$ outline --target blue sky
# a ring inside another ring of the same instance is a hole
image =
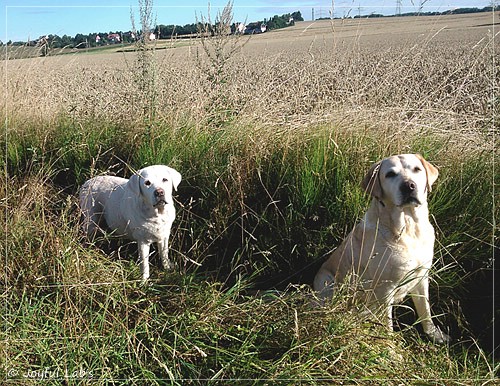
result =
[[[5,41],[26,41],[47,34],[68,35],[73,36],[78,33],[88,34],[92,32],[127,31],[131,29],[131,8],[137,16],[138,0],[74,0],[70,1],[56,0],[0,0],[0,19],[5,26],[0,33],[0,40]],[[332,1],[301,0],[297,1],[281,0],[234,0],[233,9],[234,21],[254,21],[300,10],[304,19],[310,20],[314,7],[315,17],[328,17],[332,6]],[[160,24],[172,24],[181,25],[193,23],[202,16],[207,18],[209,0],[186,0],[182,2],[170,0],[154,0],[156,20]],[[339,17],[346,15],[368,14],[373,12],[385,14],[395,14],[397,0],[335,0],[334,16]],[[420,2],[424,2],[423,11],[443,11],[459,7],[476,7],[480,8],[490,5],[490,0],[401,0],[402,12],[411,12],[417,10]],[[211,0],[211,15],[213,19],[217,11],[223,8],[227,1]]]

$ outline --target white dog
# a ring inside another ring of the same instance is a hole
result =
[[[381,305],[385,308],[387,326],[392,330],[392,305],[403,300],[406,295],[411,294],[420,321],[426,334],[436,343],[448,342],[450,338],[439,329],[432,321],[429,299],[429,284],[428,273],[432,263],[434,242],[434,230],[429,221],[427,195],[438,176],[438,170],[418,154],[404,154],[387,158],[373,165],[361,184],[365,191],[374,197],[364,217],[318,271],[314,281],[314,288],[323,300],[333,294],[333,283],[346,283],[355,290],[355,300],[360,301],[374,311]]]
[[[104,219],[107,226],[116,236],[128,238],[137,242],[138,246],[142,278],[145,282],[149,277],[149,266],[150,246],[153,242],[157,243],[159,253],[164,269],[171,269],[172,265],[168,257],[168,241],[172,224],[175,218],[175,210],[172,195],[172,189],[176,189],[181,180],[180,173],[169,167],[162,165],[153,165],[140,170],[128,179],[112,176],[99,176],[86,181],[80,190],[80,205],[83,216],[83,230],[91,240]]]

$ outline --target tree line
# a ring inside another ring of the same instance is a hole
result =
[[[7,45],[21,46],[26,45],[34,46],[47,45],[51,48],[87,48],[119,43],[128,44],[135,42],[138,37],[131,31],[112,31],[108,32],[100,32],[85,34],[78,33],[74,36],[65,35],[61,36],[54,34],[41,36],[37,39],[26,42],[22,41],[13,42],[9,41]],[[155,38],[160,39],[164,39],[188,37],[196,36],[201,31],[207,31],[206,23],[196,22],[198,23],[187,24],[183,26],[177,25],[168,25],[158,24],[150,33],[155,33]],[[286,27],[293,24],[296,21],[304,21],[300,11],[284,14],[280,16],[276,15],[268,19],[261,21],[249,23],[244,33],[252,33],[263,25],[266,26],[267,31]],[[231,27],[232,33],[236,33],[237,29],[239,23],[233,23]],[[4,44],[0,40],[0,45]],[[138,34],[142,33],[139,30]]]
[[[427,12],[419,11],[402,13],[397,15],[386,15],[374,13],[367,15],[357,15],[352,18],[356,18],[371,18],[392,17],[399,16],[397,17],[416,16],[440,16],[460,14],[465,14],[487,12],[491,12],[500,9],[500,7],[496,6],[488,6],[483,8],[460,8],[439,12],[441,11],[431,11]]]

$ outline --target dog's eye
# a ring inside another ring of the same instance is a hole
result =
[[[168,181],[168,178],[162,178],[164,179],[161,181],[166,182]]]
[[[420,172],[423,170],[419,167],[417,166],[415,167],[414,167],[413,171],[416,173]]]
[[[148,180],[147,180],[143,183],[147,186],[150,186],[151,184],[152,183]]]
[[[392,178],[396,176],[396,173],[394,171],[390,171],[386,174],[386,178]]]

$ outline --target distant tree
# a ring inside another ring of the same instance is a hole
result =
[[[285,17],[288,15],[277,16],[279,15],[275,15],[268,21],[267,25],[269,30],[278,29],[286,27],[288,24],[289,17]]]
[[[59,39],[60,43],[60,47],[73,47],[74,41],[72,37],[65,34]]]
[[[304,21],[303,17],[302,16],[300,11],[296,11],[291,14],[291,17],[296,21]]]
[[[88,40],[88,35],[84,35],[80,33],[76,35],[75,34],[74,43],[74,47],[77,48],[85,48]]]
[[[133,43],[134,41],[133,37],[131,32],[124,32],[126,33],[122,33],[122,42],[125,44]]]
[[[175,29],[175,26],[173,25],[157,25],[155,28],[156,31],[159,31],[159,39],[166,39],[170,38],[173,34]]]
[[[97,34],[95,33],[90,33],[88,36],[88,45],[89,47],[93,47],[96,46],[96,38]]]
[[[453,10],[449,13],[457,14],[474,13],[481,12],[481,10],[477,8],[460,8]]]
[[[297,21],[302,21],[304,20],[299,10],[291,14],[289,13],[281,15],[282,16],[275,15],[271,18],[269,20],[265,19],[263,23],[267,25],[267,29],[270,30],[282,28],[292,25]]]

